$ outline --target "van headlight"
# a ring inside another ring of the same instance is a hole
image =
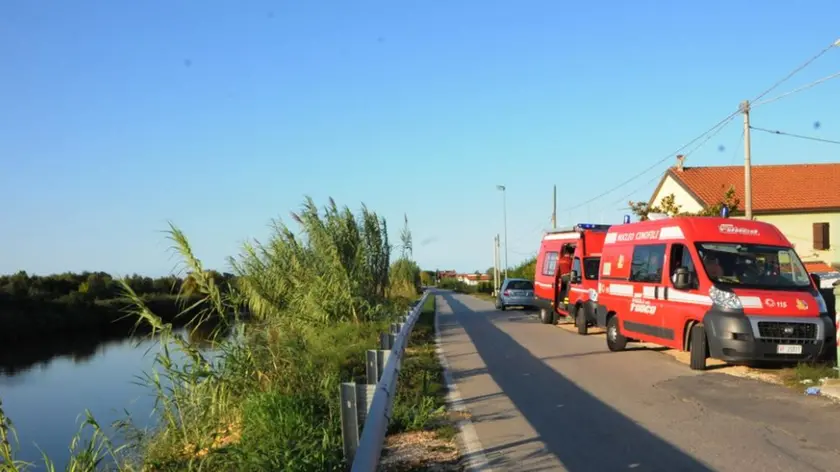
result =
[[[743,308],[741,301],[737,294],[729,291],[720,290],[714,286],[712,286],[709,291],[709,295],[714,305],[716,305],[722,308],[734,310],[739,310]]]
[[[597,302],[598,300],[598,291],[597,291],[594,289],[589,289],[588,293],[590,301]]]
[[[816,298],[817,305],[819,313],[828,313],[828,309],[827,304],[825,300],[822,296],[821,293],[817,293]]]

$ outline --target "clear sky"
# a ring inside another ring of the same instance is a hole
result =
[[[510,265],[533,253],[550,218],[552,185],[558,184],[559,223],[620,221],[627,199],[647,199],[671,157],[647,174],[589,204],[568,211],[661,160],[840,37],[840,2],[829,0],[804,2],[727,0],[689,1],[290,1],[63,1],[3,0],[0,9],[0,272],[44,273],[88,270],[161,275],[173,266],[162,231],[170,219],[187,232],[198,254],[208,265],[221,268],[245,238],[265,238],[269,220],[298,208],[305,194],[324,204],[329,196],[356,209],[363,202],[390,220],[395,242],[404,212],[408,215],[415,242],[415,257],[422,267],[471,271],[492,266],[492,235],[502,232],[502,198],[495,185],[506,184]],[[840,78],[753,110],[753,125],[840,141]],[[838,161],[839,146],[753,132],[753,164]],[[688,159],[685,165],[723,165],[743,162],[740,116]],[[840,70],[840,48],[836,48],[769,95],[782,93]]]

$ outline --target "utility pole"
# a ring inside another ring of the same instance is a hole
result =
[[[751,168],[751,155],[750,132],[750,104],[748,100],[744,100],[741,105],[741,110],[744,117],[744,176],[745,180],[744,185],[744,200],[745,216],[747,220],[752,220],[752,191]]]
[[[505,278],[509,277],[508,276],[508,237],[507,232],[506,209],[506,187],[503,185],[497,185],[497,189],[501,191],[503,196],[503,213],[504,235],[504,244],[505,248],[504,261],[504,270]]]
[[[493,272],[494,282],[493,289],[494,296],[497,295],[497,291],[499,286],[499,238],[497,234],[493,239],[493,251],[494,265]]]
[[[556,185],[554,185],[553,190],[553,201],[552,222],[552,228],[556,230],[556,206],[557,200]]]

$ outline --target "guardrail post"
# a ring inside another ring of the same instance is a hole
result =
[[[378,359],[378,350],[366,350],[366,383],[370,385],[374,385],[378,382],[380,375],[381,370],[380,365]]]
[[[376,390],[377,386],[376,384],[356,384],[357,408],[358,425],[364,425],[366,421]]]
[[[390,333],[380,333],[380,349],[383,350],[390,350],[392,347],[392,339],[389,334]]]
[[[341,415],[341,419],[343,446],[344,456],[348,464],[352,463],[359,444],[359,424],[358,405],[356,384],[353,381],[348,383],[342,383],[340,387]]]
[[[384,368],[391,354],[392,350],[377,350],[376,353],[377,363],[378,367],[378,371],[380,374],[379,378],[377,378],[377,382],[381,378],[381,374],[384,370]]]

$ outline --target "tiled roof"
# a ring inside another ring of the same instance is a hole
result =
[[[832,208],[840,208],[840,163],[822,164],[758,165],[752,166],[752,206],[754,211],[817,210]],[[744,166],[721,166],[719,167],[684,167],[682,171],[672,168],[667,172],[680,182],[707,205],[718,203],[730,187],[734,185],[736,196],[741,201],[740,208],[744,203]]]

